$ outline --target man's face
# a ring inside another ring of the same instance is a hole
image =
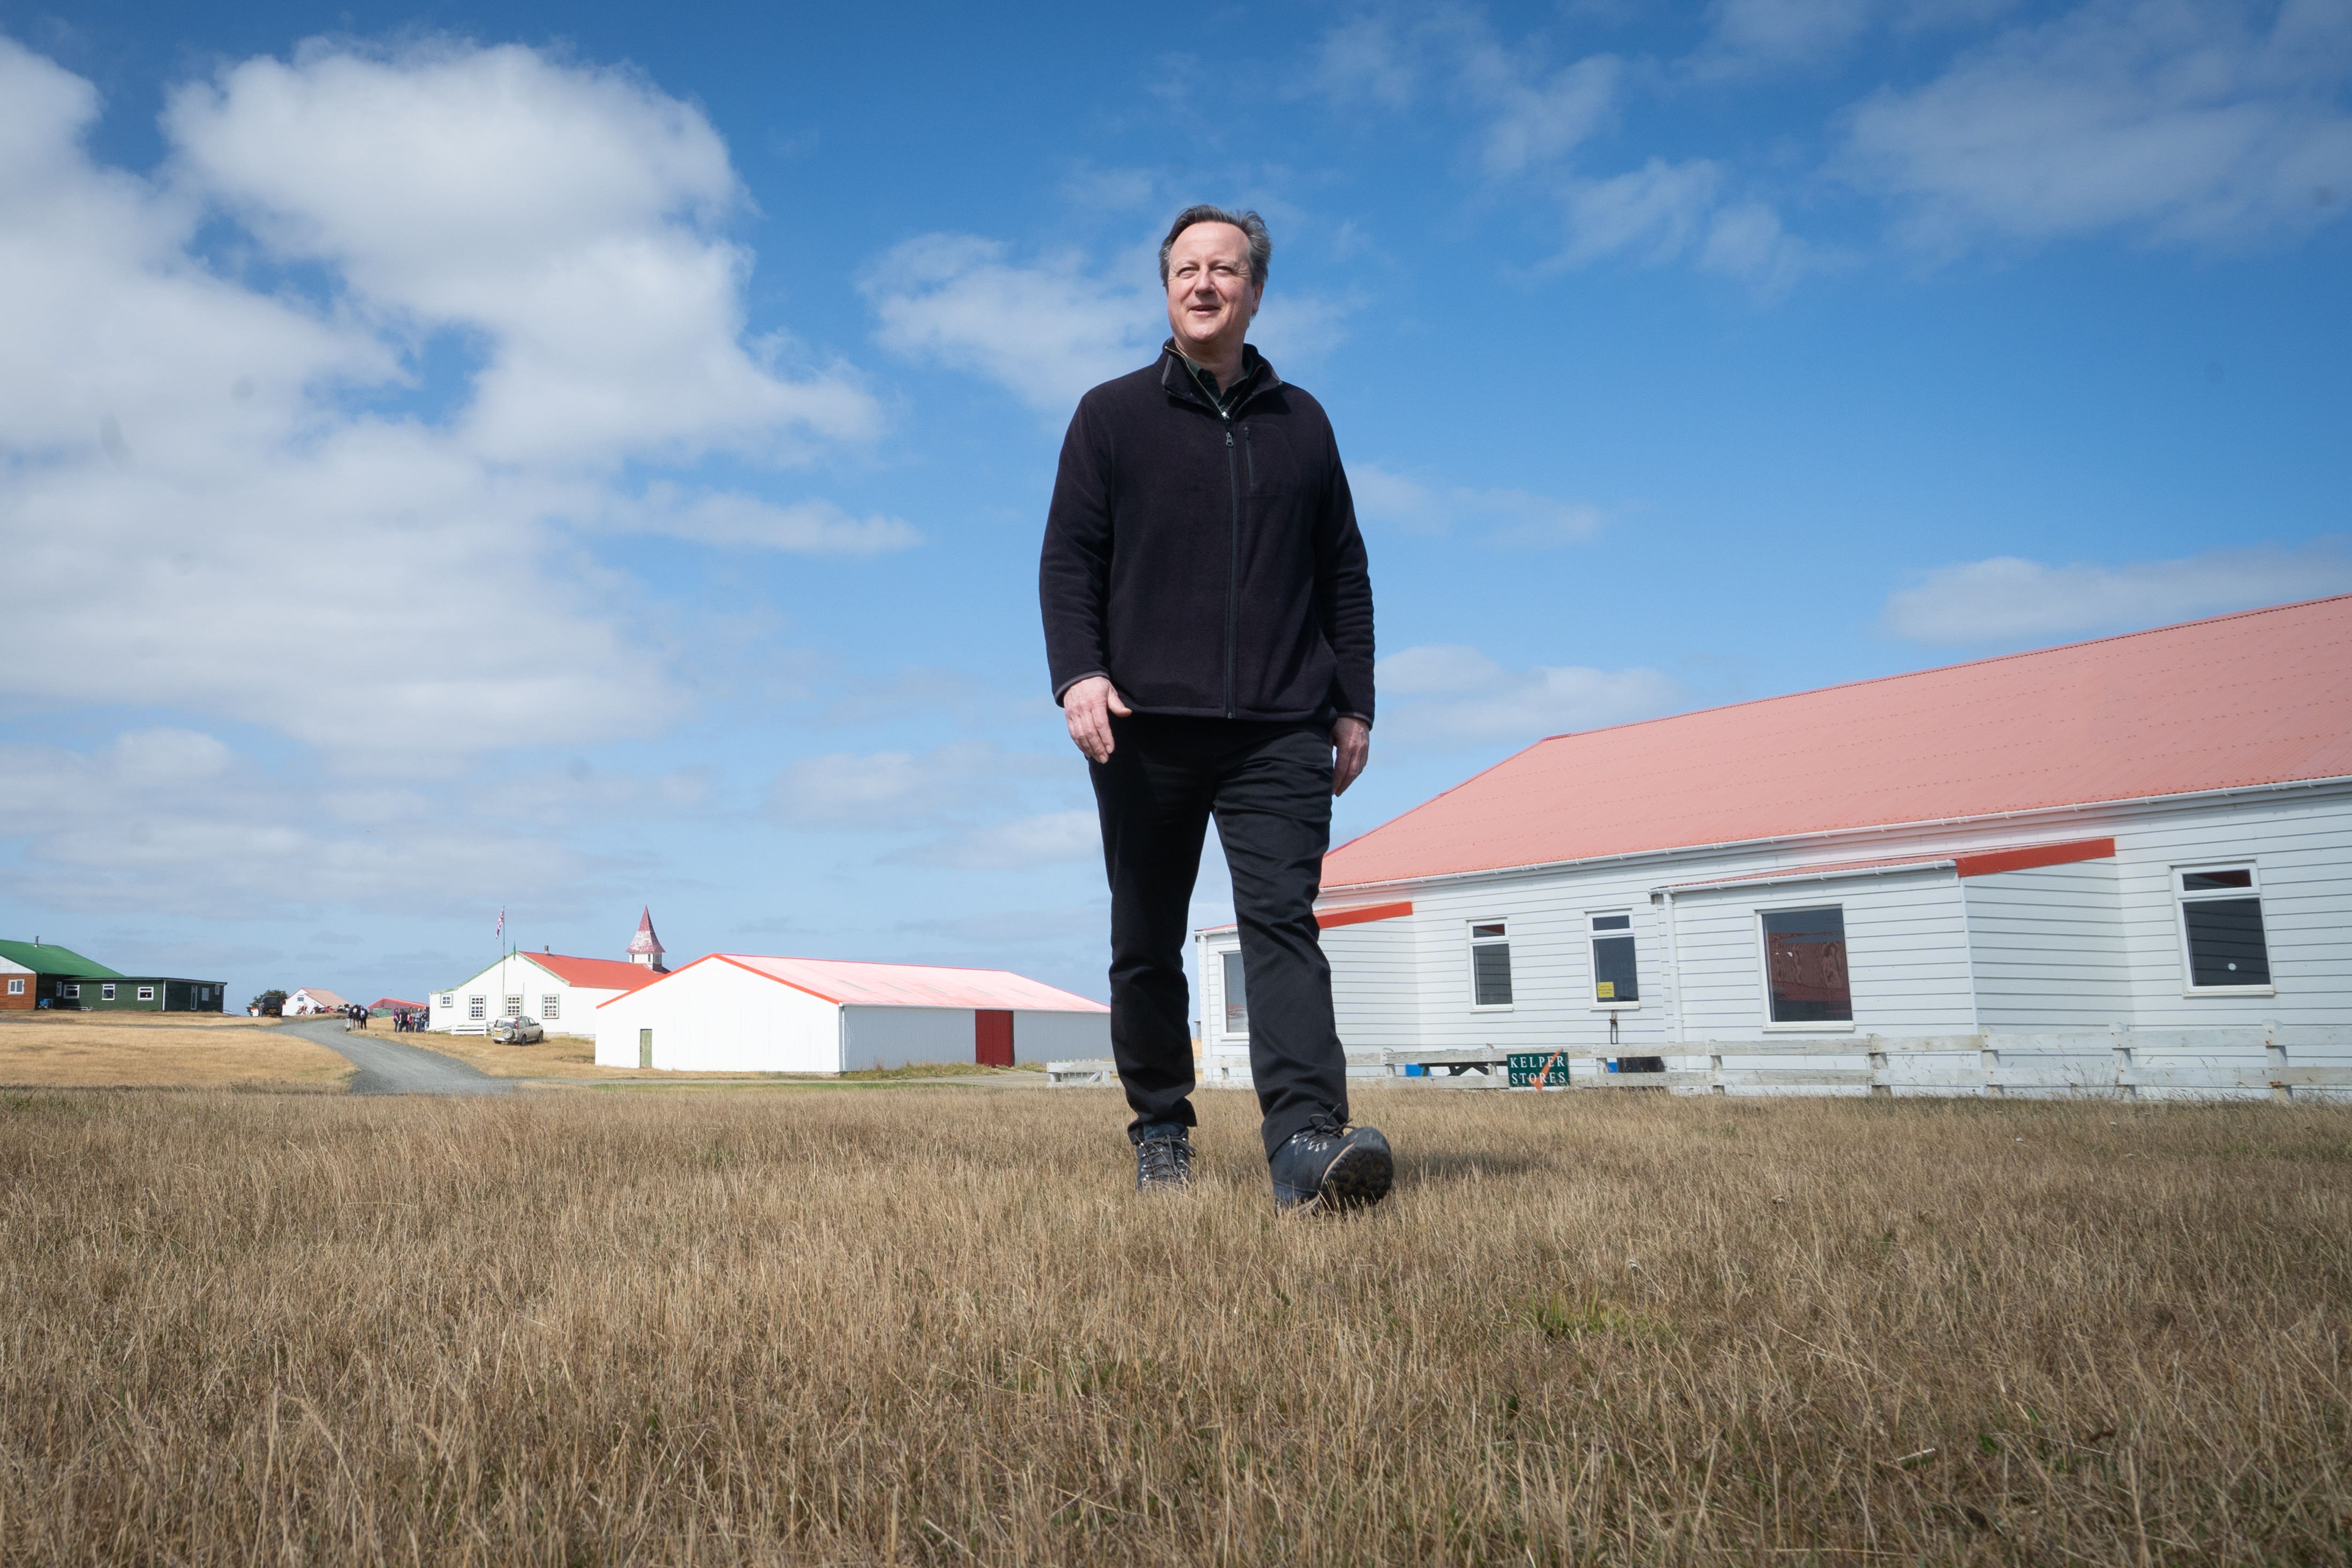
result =
[[[1259,304],[1260,289],[1251,282],[1247,237],[1239,227],[1223,223],[1195,223],[1179,234],[1170,252],[1167,290],[1168,315],[1178,346],[1196,360],[1207,361],[1237,352]]]

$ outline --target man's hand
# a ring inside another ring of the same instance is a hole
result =
[[[1340,717],[1335,721],[1331,733],[1331,740],[1336,751],[1332,788],[1334,796],[1343,794],[1361,773],[1369,759],[1370,726],[1362,720],[1351,717]]]
[[[1107,763],[1114,749],[1110,716],[1130,717],[1131,710],[1108,677],[1095,676],[1073,683],[1063,695],[1066,721],[1071,740],[1090,761],[1098,763]]]

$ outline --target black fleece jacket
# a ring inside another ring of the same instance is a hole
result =
[[[1081,400],[1066,438],[1045,528],[1039,589],[1055,700],[1078,679],[1106,674],[1137,712],[1263,721],[1373,719],[1374,626],[1367,558],[1329,421],[1316,399],[1281,380],[1254,349],[1221,412],[1171,343],[1155,364],[1095,387]]]

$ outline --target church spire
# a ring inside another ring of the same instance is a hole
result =
[[[627,947],[630,962],[648,967],[656,973],[667,973],[663,947],[655,932],[648,906],[642,912],[638,929]]]

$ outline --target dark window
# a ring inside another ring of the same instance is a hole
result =
[[[1473,925],[1471,951],[1474,985],[1474,1005],[1481,1006],[1501,1006],[1513,1005],[1513,994],[1509,948],[1505,924],[1499,922]]]
[[[79,984],[68,984],[60,985],[59,990],[61,995],[68,999],[79,1000],[80,995],[80,987]]]
[[[1601,1004],[1629,1003],[1639,1001],[1635,938],[1630,932],[1630,915],[1594,915],[1591,921],[1593,936],[1591,946],[1595,1002]]]
[[[2193,987],[2267,985],[2271,983],[2261,904],[2259,898],[2189,900],[2182,904]]]
[[[1247,1035],[1248,1030],[1246,1002],[1245,968],[1241,953],[1234,952],[1223,954],[1221,966],[1223,982],[1224,1021],[1224,1034],[1231,1036]]]
[[[1851,1022],[1853,1016],[1842,907],[1775,910],[1762,912],[1770,997],[1770,1020],[1776,1023]]]
[[[2252,870],[2242,868],[2229,870],[2183,872],[2181,879],[2182,891],[2191,893],[2201,891],[2229,889],[2248,889],[2253,886]]]

